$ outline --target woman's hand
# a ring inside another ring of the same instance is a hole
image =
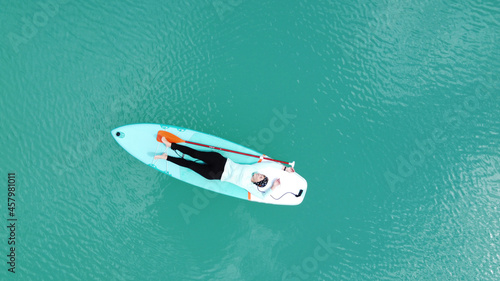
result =
[[[285,170],[286,171],[290,173],[296,172],[295,171],[293,167],[286,167]]]
[[[272,187],[270,188],[273,190],[280,185],[280,179],[276,179],[274,182]]]

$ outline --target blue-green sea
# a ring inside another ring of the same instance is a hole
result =
[[[500,280],[500,4],[499,0],[373,1],[323,0],[279,1],[213,0],[190,1],[93,1],[63,0],[13,1],[0,0],[0,226],[0,280],[419,280]],[[136,123],[159,123],[193,129],[242,144],[277,159],[296,162],[295,169],[309,182],[306,197],[300,206],[265,205],[204,191],[146,166],[118,145],[109,132],[116,127]]]

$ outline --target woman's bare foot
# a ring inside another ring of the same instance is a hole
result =
[[[168,156],[168,154],[166,153],[161,154],[163,155],[158,155],[154,156],[154,159],[163,159],[167,160]]]
[[[168,147],[171,147],[172,144],[170,142],[169,143],[165,137],[162,137],[161,141]]]

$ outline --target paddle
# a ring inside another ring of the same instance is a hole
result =
[[[267,160],[289,165],[294,168],[295,161],[291,162],[289,162],[281,161],[262,156],[259,156],[245,153],[231,150],[212,146],[193,142],[188,141],[184,140],[173,134],[169,132],[159,130],[157,136],[156,141],[161,142],[162,137],[165,137],[169,142],[174,143],[186,143],[205,147],[233,153],[244,155],[252,157],[259,158],[259,163],[263,160]]]

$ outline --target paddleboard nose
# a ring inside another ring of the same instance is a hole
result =
[[[121,128],[117,128],[113,130],[112,129],[111,133],[115,139],[115,140],[119,141],[117,140],[122,139],[125,137],[125,133],[121,130],[119,129]]]

